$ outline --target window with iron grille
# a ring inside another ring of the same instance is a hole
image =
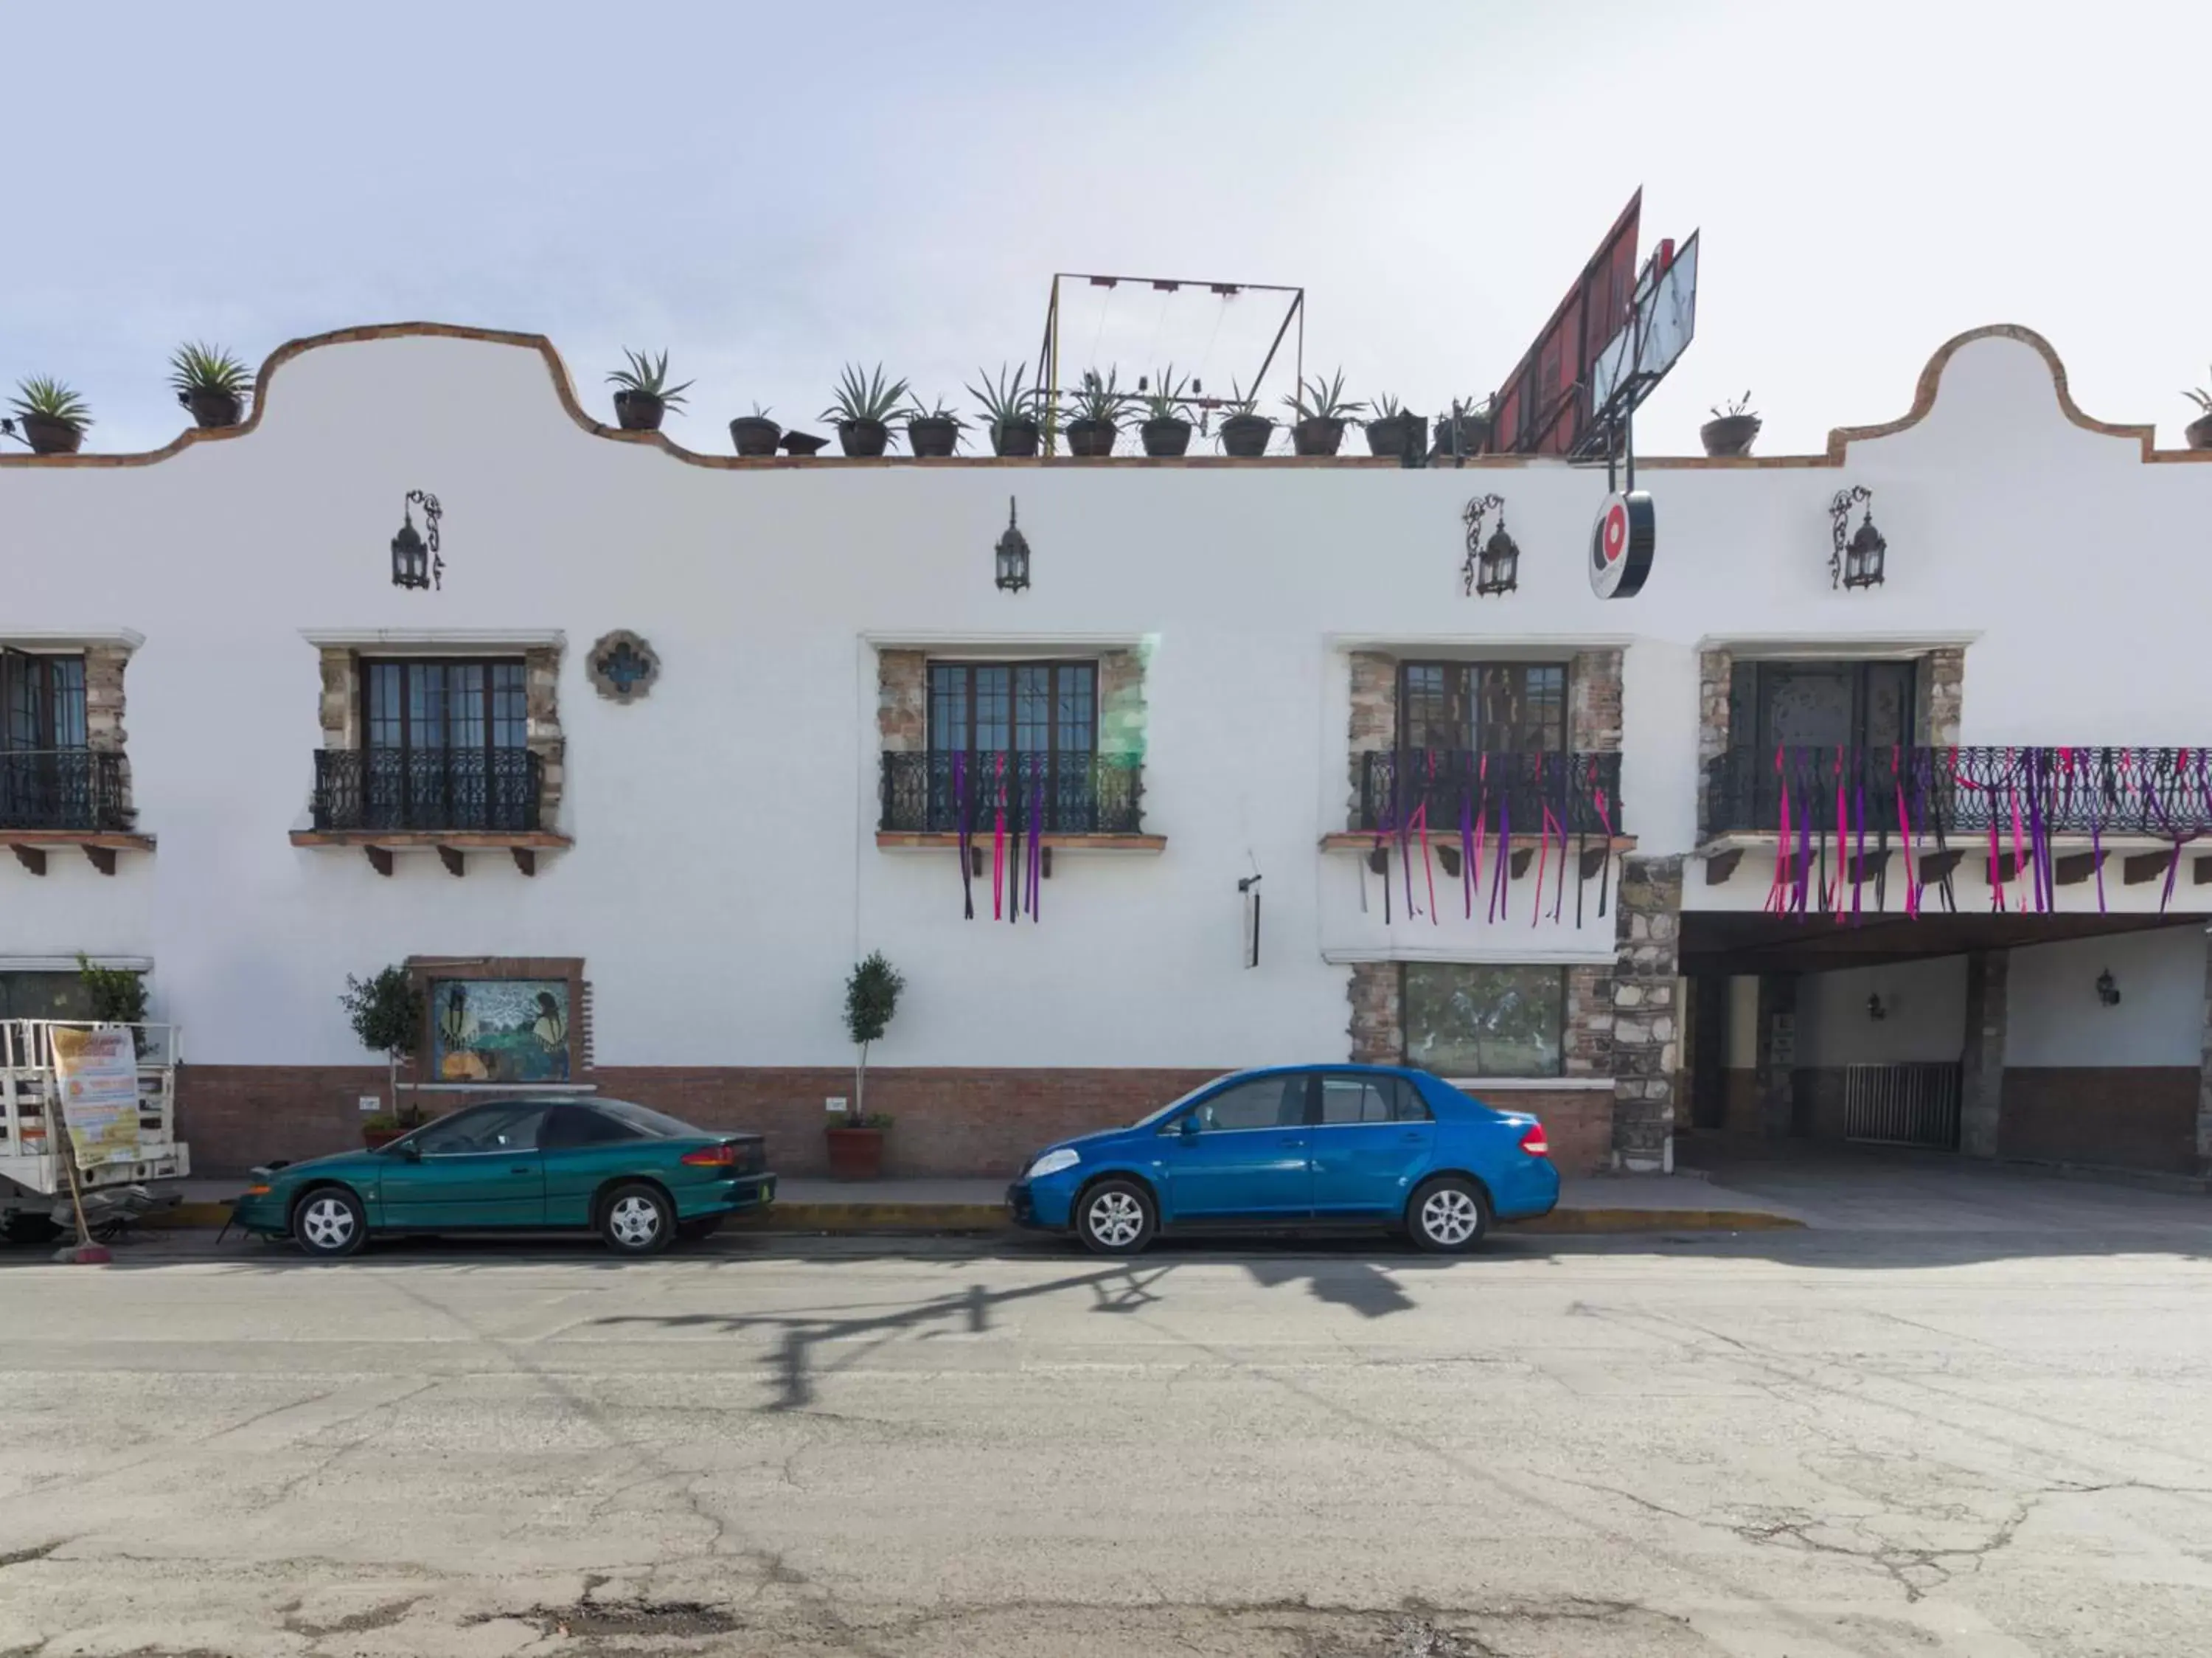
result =
[[[86,661],[82,655],[48,655],[0,648],[0,827],[87,832],[120,831],[131,826],[122,754],[91,749],[88,746]]]
[[[526,746],[526,667],[520,660],[368,659],[362,663],[363,800],[371,826],[433,829],[523,829],[535,817],[535,780]]]
[[[1567,667],[1560,662],[1407,662],[1401,666],[1399,704],[1400,746],[1402,750],[1484,753],[1564,752],[1567,745]]]
[[[0,750],[15,753],[42,753],[84,748],[87,745],[85,660],[82,655],[36,655],[12,649],[0,649]]]
[[[1008,810],[1025,821],[1032,805],[1042,810],[1044,828],[1062,832],[1092,832],[1102,827],[1097,663],[1079,660],[1024,662],[932,662],[928,668],[927,743],[931,827],[954,827],[963,791],[973,810],[994,809],[1002,785]]]

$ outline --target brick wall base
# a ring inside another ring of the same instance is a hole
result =
[[[886,1140],[887,1175],[1010,1179],[1025,1159],[1059,1138],[1130,1123],[1219,1074],[1221,1070],[978,1070],[871,1068],[867,1106],[896,1119]],[[360,1096],[386,1094],[382,1068],[188,1065],[179,1070],[178,1119],[197,1173],[228,1177],[272,1159],[295,1161],[352,1149],[360,1144]],[[853,1095],[853,1073],[842,1068],[599,1067],[592,1075],[600,1094],[655,1107],[710,1129],[744,1129],[766,1134],[771,1166],[787,1176],[826,1174],[824,1098]],[[1500,1109],[1533,1112],[1545,1123],[1554,1162],[1568,1175],[1596,1172],[1608,1162],[1613,1135],[1613,1095],[1601,1089],[1510,1091],[1489,1101]],[[427,1113],[451,1110],[482,1096],[426,1092],[420,1098]]]

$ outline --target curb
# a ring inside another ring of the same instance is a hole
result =
[[[957,1234],[1017,1230],[1000,1204],[880,1202],[877,1203],[778,1203],[763,1210],[732,1218],[723,1228],[728,1232],[757,1232]],[[1516,1233],[1586,1234],[1682,1231],[1740,1231],[1802,1228],[1805,1222],[1795,1217],[1761,1210],[1608,1208],[1561,1209],[1539,1219],[1499,1222],[1500,1229]],[[146,1218],[149,1229],[219,1228],[231,1217],[229,1204],[187,1201]]]

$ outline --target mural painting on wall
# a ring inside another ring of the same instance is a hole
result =
[[[432,981],[430,1001],[433,1015],[434,1075],[441,1082],[513,1083],[564,1082],[569,1079],[569,986],[565,980],[440,979]]]

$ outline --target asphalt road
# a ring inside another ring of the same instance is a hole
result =
[[[320,1268],[263,1245],[139,1245],[112,1269],[0,1265],[0,1652],[21,1653],[1011,1655],[1199,1653],[1449,1658],[1453,1655],[2157,1655],[2212,1652],[2212,1228],[2133,1234],[1815,1232],[1592,1241],[1525,1238],[1444,1265],[1373,1244],[1177,1248],[1115,1266],[1039,1245],[744,1240],[653,1264],[617,1265],[586,1247],[402,1247]]]

